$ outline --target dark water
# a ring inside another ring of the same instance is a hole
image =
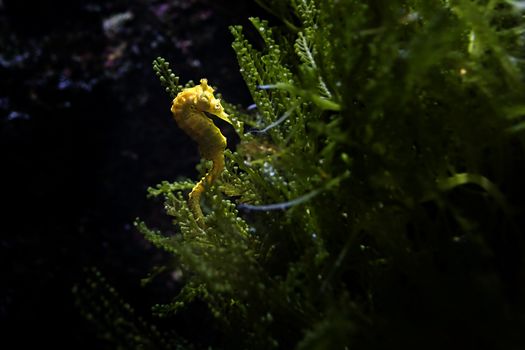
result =
[[[198,155],[196,147],[178,130],[169,113],[170,101],[151,69],[151,61],[158,56],[164,56],[183,80],[206,78],[231,102],[247,105],[251,104],[230,45],[232,39],[226,26],[233,24],[247,25],[247,16],[262,14],[261,10],[252,4],[242,2],[208,1],[77,1],[29,2],[0,0],[0,137],[3,209],[0,242],[0,258],[3,274],[0,284],[0,317],[4,344],[11,338],[18,347],[29,344],[64,346],[75,349],[100,347],[93,330],[75,307],[71,287],[85,278],[83,267],[97,266],[137,310],[146,314],[153,303],[172,296],[174,289],[164,285],[146,293],[138,284],[152,267],[165,261],[166,257],[146,243],[134,230],[131,223],[138,216],[155,225],[165,225],[159,204],[145,198],[146,188],[163,180],[173,180],[179,176],[194,177]],[[188,337],[197,336],[187,329]]]

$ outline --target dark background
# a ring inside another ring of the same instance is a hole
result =
[[[260,8],[250,2],[204,1],[53,1],[29,2],[0,0],[0,139],[3,207],[0,240],[0,317],[3,348],[18,348],[30,344],[61,346],[78,349],[100,347],[95,330],[74,305],[72,287],[86,279],[84,268],[95,266],[139,312],[146,314],[154,303],[172,296],[177,286],[160,285],[154,293],[144,291],[139,282],[154,266],[165,262],[166,256],[146,243],[131,224],[138,216],[154,226],[165,223],[160,204],[146,198],[146,188],[164,180],[175,180],[178,176],[196,178],[195,166],[199,159],[197,148],[176,126],[170,115],[170,98],[163,90],[151,68],[151,61],[158,56],[164,56],[184,82],[207,77],[212,85],[217,86],[228,101],[245,106],[251,102],[239,72],[227,25],[238,24],[249,26],[247,18],[254,15],[268,17]],[[191,341],[200,336],[196,330],[181,330]],[[12,341],[17,345],[3,347]]]

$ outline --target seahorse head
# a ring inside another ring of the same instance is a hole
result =
[[[207,79],[200,79],[200,89],[202,92],[197,96],[196,107],[198,110],[206,112],[212,114],[229,123],[229,124],[233,124],[229,118],[229,115],[225,112],[223,107],[220,102],[220,99],[216,99],[213,94],[213,89],[207,83]]]

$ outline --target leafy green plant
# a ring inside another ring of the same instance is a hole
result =
[[[185,285],[171,303],[154,306],[154,313],[166,318],[192,306],[195,300],[205,301],[223,335],[218,347],[259,349],[282,348],[315,349],[378,348],[435,348],[482,345],[514,347],[522,341],[524,276],[522,198],[518,191],[523,189],[524,62],[523,7],[520,1],[420,0],[323,1],[309,0],[270,1],[260,3],[280,20],[272,26],[259,18],[250,19],[262,42],[250,43],[240,26],[231,27],[240,69],[256,108],[250,111],[225,103],[241,141],[234,150],[226,150],[226,169],[220,181],[206,190],[203,206],[207,228],[199,228],[187,205],[186,196],[194,181],[165,182],[149,190],[149,196],[163,198],[166,213],[173,218],[175,234],[166,235],[138,220],[135,225],[151,243],[172,254]],[[154,61],[154,69],[172,98],[183,88],[163,58]],[[207,165],[204,161],[198,166],[203,175]]]

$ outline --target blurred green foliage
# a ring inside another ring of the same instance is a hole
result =
[[[517,348],[523,344],[525,275],[523,250],[525,93],[524,84],[525,35],[524,6],[521,1],[482,0],[378,0],[360,1],[275,0],[260,2],[276,19],[271,27],[266,20],[250,18],[261,41],[248,40],[244,33],[251,28],[231,27],[241,72],[256,106],[251,112],[226,103],[240,140],[234,151],[226,151],[227,165],[221,180],[205,192],[203,206],[207,229],[198,227],[185,200],[194,181],[165,182],[149,190],[150,196],[163,198],[166,213],[173,218],[174,232],[166,235],[137,220],[136,226],[150,242],[172,254],[184,285],[172,302],[154,306],[154,313],[165,318],[191,307],[197,299],[206,303],[223,338],[212,346],[227,349],[296,349],[473,348]],[[154,67],[172,98],[182,88],[164,60],[157,59]],[[203,176],[208,164],[198,165]]]

